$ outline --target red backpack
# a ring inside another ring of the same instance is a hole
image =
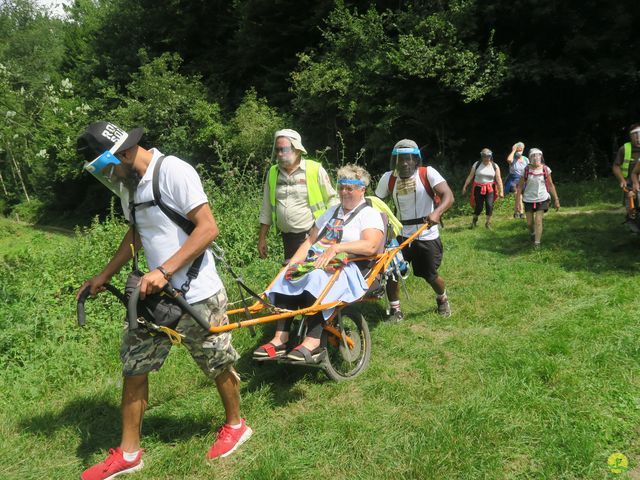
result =
[[[427,177],[427,173],[428,167],[424,166],[420,166],[418,169],[420,179],[426,191],[429,196],[433,201],[436,208],[440,205],[441,201],[440,196],[435,193],[430,184]],[[388,186],[388,190],[390,194],[393,194],[393,189],[398,178],[392,174],[389,179]]]
[[[543,164],[543,174],[546,188],[548,192],[550,192],[549,177],[550,174],[549,169],[546,165]],[[524,182],[522,190],[523,193],[526,188],[526,184],[529,176],[529,165],[526,165],[524,171]]]

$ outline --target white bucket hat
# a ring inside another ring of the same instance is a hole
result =
[[[289,139],[295,149],[300,151],[305,154],[308,154],[302,143],[300,134],[296,131],[291,129],[283,129],[275,132],[274,137],[274,145],[275,141],[278,137],[285,137]]]

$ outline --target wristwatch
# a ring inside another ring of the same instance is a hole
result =
[[[172,275],[172,273],[168,272],[166,269],[161,266],[157,267],[157,269],[162,273],[164,277],[167,281],[171,279]]]

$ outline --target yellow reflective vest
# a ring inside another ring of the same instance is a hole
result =
[[[327,208],[328,196],[326,191],[319,181],[319,175],[321,164],[313,160],[305,159],[306,174],[306,182],[308,194],[308,201],[309,207],[315,220],[321,216]],[[278,164],[271,166],[269,173],[269,190],[272,218],[272,224],[276,226],[276,184],[279,171]]]
[[[628,177],[628,173],[630,163],[632,160],[632,143],[628,142],[624,144],[624,155],[623,162],[621,166],[622,173],[625,179]]]

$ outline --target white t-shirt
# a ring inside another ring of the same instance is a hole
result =
[[[523,202],[533,203],[543,202],[551,198],[550,192],[547,190],[544,176],[543,169],[546,168],[549,175],[551,172],[551,168],[544,167],[538,171],[533,171],[529,165],[529,171],[523,195]]]
[[[400,220],[407,220],[425,217],[435,210],[435,206],[433,200],[427,192],[419,177],[419,172],[417,168],[413,176],[407,179],[397,178],[392,192],[388,191],[389,180],[392,173],[391,171],[384,173],[375,191],[376,196],[383,199],[391,194]],[[427,173],[427,179],[432,188],[445,181],[436,169],[428,166]],[[438,225],[434,226],[422,232],[417,239],[421,240],[433,240],[439,237]],[[419,229],[422,225],[410,225],[408,226],[403,226],[401,235],[405,237],[409,237]]]
[[[339,243],[343,243],[360,240],[362,231],[373,228],[384,232],[384,226],[382,218],[379,212],[374,208],[367,206],[360,210],[355,217],[349,220],[353,212],[358,208],[359,204],[345,216],[340,205],[328,208],[316,221],[315,225],[319,234],[333,216],[334,212],[339,209],[336,219],[342,219],[343,223],[348,221],[342,229],[342,237]]]
[[[166,216],[158,206],[136,208],[136,229],[141,238],[149,270],[155,269],[177,252],[188,238],[188,234]],[[190,211],[208,201],[198,174],[192,166],[174,156],[167,156],[163,162],[159,176],[159,186],[163,202],[170,208],[186,217]],[[209,298],[220,290],[223,285],[217,273],[214,259],[210,250],[206,250],[197,278],[191,282],[190,289],[185,297],[190,304]],[[153,200],[152,182],[155,165],[162,154],[156,149],[151,149],[153,157],[134,194],[134,202],[138,204]],[[191,264],[187,265],[172,274],[171,283],[174,288],[179,289],[187,279],[186,274]],[[123,203],[122,207],[126,218],[130,222],[129,206]]]

